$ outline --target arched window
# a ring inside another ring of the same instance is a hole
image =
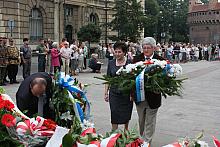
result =
[[[34,7],[31,11],[31,13],[29,17],[30,23],[29,31],[30,39],[31,40],[37,40],[43,37],[43,19],[42,14],[39,9],[35,8]]]
[[[90,16],[90,22],[95,24],[98,25],[99,21],[98,15],[93,13],[91,13]]]

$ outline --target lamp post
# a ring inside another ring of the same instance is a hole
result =
[[[63,2],[64,16],[64,35],[63,35],[65,39],[66,35],[66,5],[65,0]]]
[[[105,28],[105,44],[107,47],[107,40],[108,42],[107,38],[108,34],[107,35],[108,31],[107,29],[109,28],[107,28],[108,18],[108,12],[107,8],[108,4],[108,0],[105,0],[105,19],[106,17],[105,21],[105,25],[106,23]]]

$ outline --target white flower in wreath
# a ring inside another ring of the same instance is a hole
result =
[[[66,111],[68,112],[63,113],[60,118],[63,120],[67,120],[65,121],[69,120],[72,120],[73,115],[70,115],[70,111]]]
[[[81,128],[82,126],[83,130],[85,130],[89,128],[94,128],[94,123],[93,123],[89,121],[84,119],[82,125],[81,123]]]
[[[145,65],[144,64],[144,63],[145,62],[141,61],[136,63],[135,64],[136,67],[141,66]]]
[[[171,77],[175,76],[174,75],[174,69],[175,68],[171,67],[168,72],[168,76]]]
[[[116,72],[116,75],[120,75],[121,71],[122,73],[124,69],[123,66]]]
[[[182,75],[182,67],[178,64],[173,64],[174,74],[176,76]]]
[[[134,71],[137,66],[134,64],[128,64],[126,67],[125,72],[127,73],[131,73],[132,71],[133,69]]]
[[[167,61],[163,60],[161,61],[156,59],[152,59],[152,60],[154,63],[154,65],[157,65],[161,67],[162,69],[165,68],[165,67],[167,63]]]

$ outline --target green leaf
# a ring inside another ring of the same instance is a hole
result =
[[[0,87],[0,95],[3,94],[5,94],[5,89],[2,87]]]
[[[73,143],[73,139],[71,135],[72,134],[67,133],[69,134],[66,134],[63,138],[62,143],[62,147],[72,147]]]

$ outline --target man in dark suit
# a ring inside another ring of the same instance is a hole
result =
[[[152,138],[155,131],[156,121],[156,117],[158,109],[161,105],[161,95],[160,93],[156,93],[145,91],[145,101],[138,103],[136,103],[136,106],[139,118],[139,124],[140,134],[146,142],[150,143],[151,145]],[[154,38],[150,37],[147,37],[143,39],[142,44],[143,53],[134,57],[133,62],[135,63],[139,61],[144,61],[149,59],[153,59],[164,60],[163,58],[155,53],[154,53],[156,46],[156,41]]]
[[[37,114],[45,118],[49,118],[53,119],[53,111],[50,110],[49,105],[49,100],[52,96],[52,79],[49,74],[48,74],[44,72],[37,72],[39,73],[35,73],[26,78],[21,84],[16,94],[16,100],[18,108],[22,111],[27,110],[27,111],[26,115],[29,117],[33,117],[34,114]]]

